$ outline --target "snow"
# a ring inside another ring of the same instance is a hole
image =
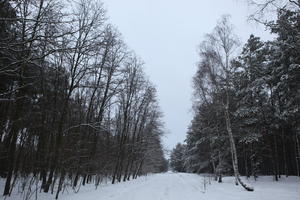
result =
[[[79,193],[73,193],[73,191],[66,192],[60,196],[60,200],[97,200],[101,199],[106,200],[242,200],[298,200],[300,196],[300,177],[282,177],[279,182],[275,182],[270,176],[259,177],[257,182],[251,179],[245,181],[256,189],[254,192],[247,192],[240,186],[235,186],[233,177],[223,177],[223,183],[218,183],[208,176],[184,173],[177,173],[167,172],[169,173],[155,174],[139,178],[128,182],[124,182],[112,185],[111,184],[103,185],[96,190],[93,185],[82,187]],[[47,200],[54,199],[54,196],[48,194],[40,193],[37,199]],[[11,197],[5,200],[16,200],[23,199],[18,195],[14,195]],[[1,182],[1,188],[3,185]]]

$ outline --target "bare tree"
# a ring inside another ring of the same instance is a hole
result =
[[[158,140],[163,131],[158,131],[158,126],[153,126],[149,130],[150,113],[157,112],[155,93],[155,89],[144,76],[141,60],[128,50],[119,32],[111,25],[107,23],[102,3],[84,0],[78,1],[39,0],[9,1],[0,1],[0,148],[0,175],[6,177],[4,195],[10,195],[15,185],[22,181],[23,187],[22,191],[28,198],[32,193],[32,182],[36,183],[36,191],[41,190],[47,192],[56,193],[56,199],[64,188],[71,183],[73,190],[78,191],[81,185],[94,182],[97,187],[104,177],[114,177],[116,181],[126,180],[150,172],[158,171],[157,167],[163,161],[162,146]],[[146,153],[156,148],[156,153],[152,154],[152,162],[144,162]],[[153,138],[157,138],[155,145],[143,145],[152,143]],[[161,120],[157,115],[155,119],[157,124]]]
[[[252,13],[250,14],[249,19],[262,24],[267,25],[268,25],[268,22],[272,19],[271,16],[279,10],[284,9],[300,10],[300,1],[298,0],[245,0],[249,3],[247,4],[254,9]]]
[[[5,186],[4,195],[10,194],[11,190],[11,179],[13,174],[13,170],[17,170],[15,165],[17,157],[16,156],[16,150],[18,134],[24,121],[24,106],[27,100],[26,96],[30,87],[34,84],[34,77],[32,77],[31,70],[35,67],[41,67],[40,62],[42,58],[54,52],[50,49],[43,49],[43,51],[39,51],[41,46],[51,45],[49,41],[55,36],[52,34],[44,35],[46,30],[49,26],[50,23],[54,29],[55,25],[61,21],[53,21],[53,15],[61,16],[61,12],[56,1],[40,1],[32,2],[27,0],[16,4],[15,8],[20,17],[12,18],[9,19],[15,22],[15,27],[20,30],[20,40],[10,43],[7,47],[10,51],[14,51],[16,55],[10,56],[11,64],[4,68],[0,69],[0,73],[8,74],[10,76],[14,76],[17,80],[13,90],[9,91],[14,98],[13,102],[15,109],[14,113],[11,117],[9,125],[10,126],[8,136],[10,141],[9,148],[8,166],[9,170]],[[53,9],[57,9],[54,14]]]

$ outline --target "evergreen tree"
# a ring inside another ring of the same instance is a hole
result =
[[[178,143],[174,149],[172,151],[170,157],[170,165],[172,168],[174,170],[178,172],[185,172],[185,168],[184,163],[186,147],[184,144]]]

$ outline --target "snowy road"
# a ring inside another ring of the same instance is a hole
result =
[[[211,184],[209,184],[209,179],[210,178],[194,174],[182,173],[164,173],[160,174],[156,174],[145,177],[140,177],[137,179],[112,185],[110,182],[101,184],[96,191],[93,183],[80,188],[79,194],[68,188],[60,195],[59,200],[299,200],[300,194],[300,178],[295,176],[286,178],[282,177],[279,182],[273,181],[271,176],[258,177],[258,181],[250,180],[246,182],[255,188],[255,192],[247,192],[240,186],[234,186],[234,177],[223,177],[223,183],[221,183],[211,180]],[[53,200],[55,196],[42,192],[38,194],[38,199],[45,200]],[[16,194],[5,200],[22,200],[21,196]],[[206,187],[204,187],[204,182],[206,182]]]
[[[89,191],[89,193],[81,192],[78,194],[72,195],[68,195],[66,199],[71,200],[79,200],[83,199],[96,200],[104,199],[107,200],[178,200],[199,200],[203,193],[203,183],[202,185],[203,178],[199,176],[191,174],[171,173],[167,173],[163,174],[152,175],[147,177],[142,177],[137,180],[134,180],[126,183],[122,183],[111,186],[111,185],[103,188],[99,188],[98,190],[93,192]]]
[[[234,179],[231,177],[225,177],[223,183],[219,183],[212,181],[210,186],[208,183],[208,178],[205,178],[207,185],[205,190],[203,184],[204,180],[203,176],[193,174],[175,173],[165,173],[163,174],[157,174],[146,177],[140,177],[139,179],[130,181],[125,183],[121,183],[114,185],[109,185],[93,190],[82,191],[77,194],[70,194],[62,197],[67,200],[221,200],[273,200],[298,200],[300,195],[300,177],[291,177],[288,179],[282,178],[280,182],[276,182],[272,180],[272,177],[260,177],[258,182],[250,181],[250,184],[255,187],[255,192],[247,192],[242,187],[234,185]]]

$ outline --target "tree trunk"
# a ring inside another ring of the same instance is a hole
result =
[[[278,182],[278,174],[277,165],[276,161],[277,163],[276,156],[275,143],[274,145],[275,141],[275,139],[273,143],[272,142],[270,142],[271,144],[271,152],[272,150],[271,155],[272,153],[271,160],[272,158],[271,162],[272,160],[273,174],[276,182],[277,180]],[[273,141],[272,140],[272,136],[270,136],[270,141]]]
[[[247,156],[248,158],[247,152],[247,148],[246,144],[243,144],[244,152],[244,158],[245,172],[246,177],[249,178],[250,177],[248,167],[248,160]]]
[[[275,160],[276,174],[277,174],[279,178],[281,178],[281,174],[279,166],[278,151],[278,147],[277,138],[275,134],[274,136],[274,147],[275,153],[274,151],[275,155]]]
[[[296,158],[297,170],[297,174],[300,178],[299,164],[300,154],[300,148],[299,141],[297,136],[297,132],[295,135],[296,149]]]
[[[219,173],[218,178],[218,183],[222,183],[222,175],[223,174]]]
[[[282,146],[283,150],[283,154],[284,166],[284,171],[287,178],[289,174],[288,175],[289,171],[288,173],[288,168],[286,156],[286,152],[285,139],[284,130],[282,126],[281,131],[282,142],[283,148]]]
[[[16,107],[15,113],[12,122],[12,128],[10,133],[12,136],[11,135],[11,140],[9,145],[8,156],[8,173],[6,177],[6,181],[3,196],[8,195],[10,194],[11,186],[11,180],[13,176],[14,167],[15,163],[15,157],[18,134],[18,130],[17,121],[21,119],[19,119],[19,113],[23,107],[22,102],[17,101],[16,104],[17,104]]]
[[[238,162],[236,148],[234,139],[231,127],[231,124],[229,112],[229,101],[227,96],[227,102],[225,108],[225,116],[226,126],[229,137],[231,149],[232,159],[233,168],[235,177],[238,182],[248,191],[253,191],[255,190],[251,187],[250,187],[243,183],[239,176],[238,166]],[[227,95],[228,97],[228,94]]]
[[[250,158],[251,170],[251,174],[256,182],[256,177],[257,179],[256,174],[256,166],[254,158],[255,155],[253,151],[253,143],[251,143],[251,154]]]
[[[139,174],[141,169],[143,165],[144,159],[140,162],[140,163],[135,173],[134,178],[135,180],[137,178],[138,174]]]

